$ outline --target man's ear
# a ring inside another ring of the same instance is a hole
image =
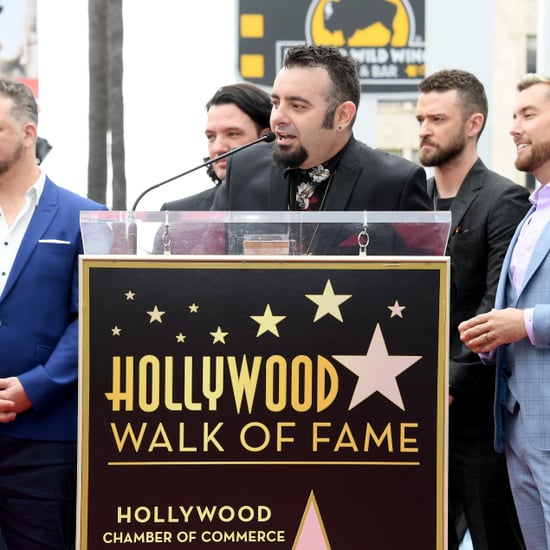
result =
[[[485,118],[483,114],[479,113],[475,113],[470,116],[468,123],[469,124],[468,131],[468,135],[473,136],[479,136],[484,124]]]
[[[29,122],[24,125],[23,129],[24,135],[24,142],[26,147],[29,148],[35,149],[37,137],[37,128],[35,124]]]
[[[335,113],[334,123],[336,127],[340,130],[351,126],[355,116],[356,112],[356,106],[353,102],[348,100],[339,105]]]

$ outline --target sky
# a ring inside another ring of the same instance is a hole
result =
[[[124,14],[124,91],[127,199],[129,209],[140,193],[147,188],[199,165],[207,154],[207,143],[204,134],[206,119],[205,104],[218,87],[241,80],[237,72],[237,0],[203,0],[193,3],[180,0],[156,0],[152,2],[128,0],[123,3]],[[47,139],[53,148],[41,166],[57,184],[84,195],[87,191],[88,117],[88,41],[87,0],[38,0],[37,28],[38,32],[39,99],[40,103],[39,135]],[[210,186],[211,181],[202,169],[151,192],[141,200],[138,209],[144,211],[158,210],[162,203],[192,194]]]

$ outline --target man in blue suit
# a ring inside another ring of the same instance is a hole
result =
[[[80,230],[80,211],[107,208],[55,185],[38,166],[35,155],[35,144],[37,137],[37,106],[31,90],[22,83],[0,78],[0,284],[0,550],[74,549],[76,510],[76,462],[78,346],[78,257],[83,251]]]
[[[495,448],[505,453],[513,495],[527,550],[550,549],[550,184],[550,78],[528,73],[520,80],[511,133],[517,149],[516,168],[533,174],[540,185],[530,197],[533,206],[515,232],[503,263],[493,311],[473,317],[459,325],[461,340],[472,350],[488,360],[495,356],[497,364],[495,411],[496,427]]]

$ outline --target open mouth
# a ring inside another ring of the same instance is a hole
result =
[[[277,141],[279,144],[288,145],[297,138],[295,137],[297,136],[290,134],[281,132],[277,132]]]

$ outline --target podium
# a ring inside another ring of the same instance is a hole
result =
[[[81,212],[81,223],[85,254],[80,259],[80,397],[77,549],[85,550],[119,546],[177,548],[272,548],[304,550],[402,550],[406,548],[446,549],[449,260],[444,254],[450,226],[449,212]]]

